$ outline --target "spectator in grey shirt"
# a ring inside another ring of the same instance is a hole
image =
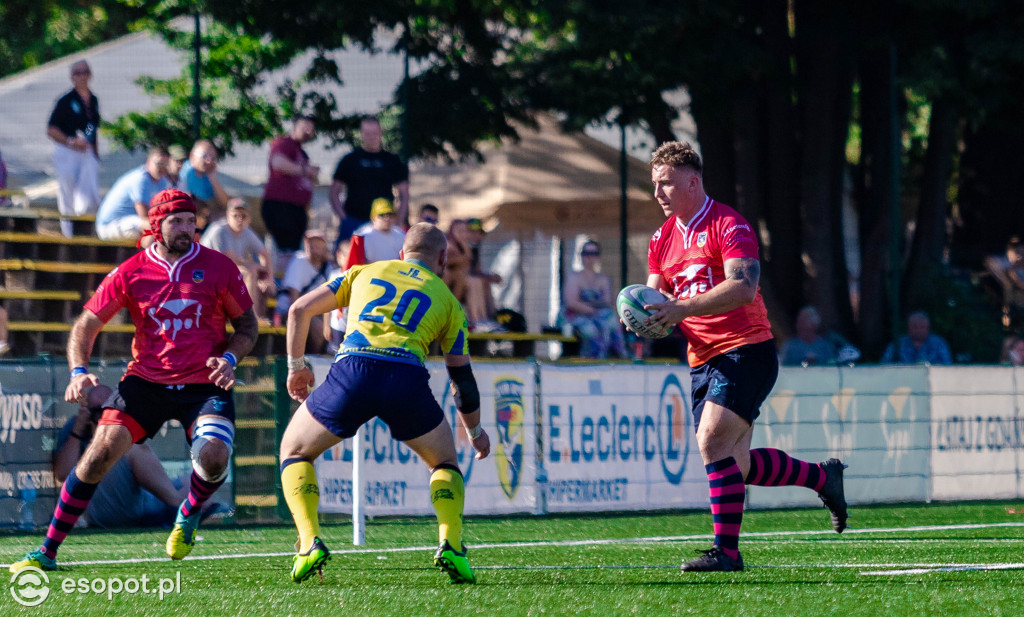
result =
[[[200,244],[223,253],[234,261],[242,275],[248,291],[254,302],[254,314],[262,321],[266,321],[267,299],[277,293],[271,270],[271,262],[269,253],[260,238],[250,227],[251,219],[248,205],[243,199],[236,197],[228,201],[226,218],[211,224],[200,240]]]

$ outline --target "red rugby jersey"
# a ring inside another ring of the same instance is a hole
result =
[[[685,225],[677,216],[670,217],[651,238],[648,255],[649,273],[661,276],[677,298],[686,299],[705,292],[725,280],[724,261],[733,258],[758,258],[758,243],[756,235],[746,220],[731,207],[707,198],[699,211]],[[688,340],[688,361],[691,366],[699,366],[715,356],[746,344],[761,342],[772,338],[766,309],[759,290],[752,302],[722,314],[686,318],[679,325]]]
[[[136,329],[132,344],[132,357],[125,375],[135,375],[152,382],[170,385],[193,383],[210,383],[206,362],[209,357],[221,355],[226,348],[228,337],[226,330],[228,320],[240,316],[253,305],[238,268],[231,259],[219,252],[193,242],[192,249],[172,264],[155,253],[154,245],[125,261],[107,275],[85,307],[106,323],[121,309],[127,307]]]

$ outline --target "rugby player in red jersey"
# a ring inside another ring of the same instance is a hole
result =
[[[189,493],[182,504],[165,549],[172,559],[183,559],[192,549],[203,503],[225,482],[233,441],[234,406],[231,389],[235,383],[234,367],[253,347],[259,328],[242,276],[229,257],[195,243],[196,205],[188,194],[172,189],[155,194],[148,208],[150,227],[144,234],[154,236],[155,242],[108,273],[71,329],[67,351],[71,377],[65,397],[68,402],[83,402],[89,390],[100,382],[87,368],[95,339],[104,324],[123,308],[127,308],[135,325],[131,361],[118,388],[107,401],[93,440],[63,485],[44,543],[10,568],[12,572],[31,566],[46,570],[56,569],[56,552],[84,510],[102,478],[133,444],[153,437],[167,420],[176,419],[184,426],[194,460]],[[225,328],[229,322],[235,330],[230,336]]]
[[[744,569],[738,546],[746,484],[762,486],[804,486],[817,492],[831,515],[834,531],[841,532],[846,528],[847,510],[843,485],[843,464],[835,458],[819,464],[796,460],[784,452],[769,448],[750,449],[754,421],[778,376],[778,357],[764,303],[759,292],[758,240],[753,228],[737,211],[707,196],[703,187],[701,158],[687,142],[668,142],[661,145],[652,155],[652,177],[656,198],[668,218],[650,241],[648,286],[667,292],[670,301],[646,307],[655,312],[645,321],[657,327],[679,326],[686,336],[692,384],[693,414],[699,448],[708,474],[715,540],[712,548],[682,565],[683,571],[731,571]]]

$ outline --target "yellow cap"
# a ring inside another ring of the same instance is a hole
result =
[[[393,204],[388,199],[382,198],[377,198],[372,202],[370,214],[372,218],[383,215],[391,214],[395,214],[395,210]]]

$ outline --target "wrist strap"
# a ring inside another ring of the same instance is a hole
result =
[[[70,372],[70,377],[73,378],[77,376],[82,375],[88,374],[88,370],[86,366],[77,366],[72,368]]]
[[[231,352],[224,352],[221,357],[227,361],[234,369],[237,365],[238,361],[235,355]]]
[[[310,366],[305,355],[294,358],[290,356],[287,357],[287,369],[290,371],[297,371]]]
[[[474,440],[480,436],[483,432],[482,424],[478,424],[477,426],[471,429],[467,427],[466,432],[468,436],[471,440]]]

